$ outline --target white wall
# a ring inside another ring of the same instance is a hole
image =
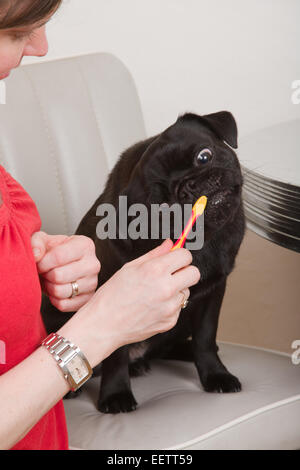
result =
[[[129,68],[135,80],[142,104],[147,131],[150,135],[162,130],[176,120],[178,114],[187,110],[202,114],[224,109],[230,110],[237,117],[241,136],[263,127],[300,116],[300,106],[291,103],[291,82],[300,78],[300,0],[107,0],[67,0],[57,15],[48,26],[50,48],[48,56],[44,60],[48,60],[99,51],[111,52],[123,61]],[[27,58],[23,63],[31,63],[37,60]]]

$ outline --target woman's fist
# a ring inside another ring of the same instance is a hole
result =
[[[81,307],[91,298],[97,288],[98,280],[98,274],[100,270],[100,263],[95,254],[95,243],[89,238],[84,236],[78,235],[67,236],[63,235],[49,235],[41,231],[33,234],[31,240],[33,252],[37,265],[43,291],[48,295],[51,302],[54,306],[63,312],[77,311]],[[78,295],[72,298],[72,287],[71,283],[75,281],[78,283]]]

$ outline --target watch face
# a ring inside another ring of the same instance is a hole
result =
[[[86,377],[88,376],[89,372],[87,367],[83,360],[78,356],[76,356],[68,362],[67,366],[70,372],[75,383],[78,384]]]

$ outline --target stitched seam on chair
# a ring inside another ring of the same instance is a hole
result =
[[[109,167],[109,162],[107,154],[105,150],[104,143],[101,130],[101,127],[94,104],[94,103],[90,90],[88,83],[82,70],[82,67],[80,62],[81,61],[76,58],[76,62],[80,73],[80,75],[85,85],[87,94],[92,112],[93,115],[95,120],[96,126],[98,130],[99,134],[99,140],[101,149],[102,148],[105,158],[107,166],[108,169]]]
[[[166,450],[183,449],[191,445],[199,443],[204,441],[220,433],[236,426],[243,423],[252,418],[274,409],[282,407],[289,404],[300,400],[300,394],[292,396],[286,399],[281,400],[259,408],[251,412],[245,414],[210,431],[198,437],[179,445],[165,448],[161,450]]]
[[[95,119],[97,128],[99,132],[100,140],[103,151],[105,156],[108,170],[111,170],[111,163],[105,150],[104,141],[101,131],[101,125],[99,121],[97,113],[95,108],[93,99],[89,89],[88,83],[82,71],[82,67],[80,61],[80,55],[76,61],[82,78],[86,86],[87,92],[91,106]],[[132,77],[130,76],[134,87],[138,102],[138,104],[140,109],[140,113],[142,121],[142,125],[145,133],[146,133],[146,128],[140,99],[136,85]],[[129,75],[130,73],[126,66],[122,62],[122,66],[126,69]],[[106,56],[111,54],[105,53]],[[95,54],[89,54],[92,55],[97,55]]]
[[[69,234],[69,227],[67,213],[65,207],[65,200],[59,174],[59,168],[58,161],[56,157],[53,143],[53,139],[51,135],[50,129],[47,122],[47,114],[45,109],[40,98],[38,91],[32,79],[26,70],[23,69],[23,72],[27,77],[34,93],[41,111],[42,118],[44,123],[46,133],[49,143],[50,155],[54,164],[54,175],[57,183],[58,191],[60,198],[62,207],[63,219],[66,232],[65,233]]]

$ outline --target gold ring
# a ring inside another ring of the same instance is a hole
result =
[[[69,298],[73,298],[77,296],[79,293],[79,287],[77,282],[75,281],[73,282],[71,282],[72,292]]]
[[[181,303],[181,309],[182,309],[186,308],[188,304],[188,300],[185,298],[185,294],[181,291],[180,292],[182,293],[183,297],[183,299]]]
[[[185,299],[185,300],[181,306],[182,309],[185,309],[187,306],[189,302],[188,299]]]

